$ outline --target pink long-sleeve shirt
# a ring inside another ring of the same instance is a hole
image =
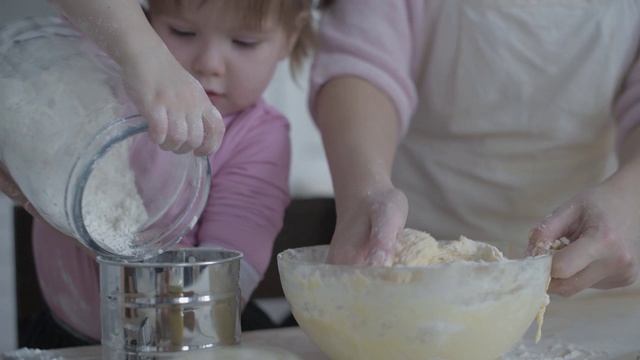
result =
[[[397,118],[387,120],[398,124],[398,140],[391,177],[394,185],[406,194],[409,209],[405,226],[427,231],[437,238],[454,239],[461,234],[497,245],[508,257],[521,256],[526,252],[528,234],[541,220],[575,193],[599,183],[615,172],[617,164],[614,134],[621,140],[640,122],[640,65],[638,61],[640,38],[640,9],[636,0],[607,1],[423,0],[339,0],[323,15],[320,25],[318,49],[312,71],[310,102],[311,112],[315,111],[315,96],[322,85],[340,76],[362,78],[385,94],[395,106]]]
[[[239,113],[224,118],[226,133],[220,149],[210,157],[212,175],[210,193],[205,207],[196,225],[180,242],[195,247],[220,247],[243,252],[241,267],[240,284],[243,299],[248,299],[265,272],[270,260],[275,239],[282,226],[285,209],[290,200],[289,191],[290,145],[288,120],[280,113],[262,100]],[[33,231],[34,253],[41,289],[47,303],[56,317],[74,333],[96,340],[100,340],[99,273],[97,263],[85,250],[80,248],[77,241],[62,234],[43,221],[35,221]]]
[[[310,105],[313,110],[316,93],[319,88],[329,80],[338,76],[353,76],[365,79],[385,93],[395,105],[399,119],[400,137],[405,135],[419,100],[419,88],[423,80],[422,68],[425,54],[431,55],[426,47],[429,38],[438,37],[438,27],[432,26],[434,21],[446,21],[446,18],[437,18],[438,14],[430,15],[425,10],[430,4],[429,0],[351,0],[347,1],[336,1],[322,19],[319,34],[320,41],[312,73],[310,97]],[[617,121],[619,135],[623,136],[640,123],[640,64],[637,58],[621,88],[620,94],[614,101],[612,110]]]

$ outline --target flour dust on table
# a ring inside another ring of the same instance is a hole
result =
[[[574,344],[561,342],[542,342],[538,344],[519,344],[507,354],[503,356],[501,360],[598,360],[611,359],[606,352],[589,350]]]

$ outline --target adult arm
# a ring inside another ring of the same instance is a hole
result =
[[[34,206],[30,203],[17,184],[2,164],[0,161],[0,192],[4,193],[8,197],[18,205],[22,207],[33,216],[36,217],[41,218],[40,214],[37,211]]]
[[[411,17],[425,13],[414,7],[423,6],[421,1],[350,0],[337,2],[323,14],[319,33],[320,43],[313,67],[310,106],[322,137],[333,180],[337,211],[337,224],[330,248],[328,262],[347,264],[369,264],[376,265],[388,263],[394,258],[396,234],[404,227],[408,211],[406,196],[392,185],[391,168],[397,145],[407,129],[410,117],[417,103],[417,93],[412,76],[420,35],[411,25],[423,22]]]
[[[344,264],[383,264],[392,261],[395,250],[395,239],[404,226],[407,214],[407,201],[405,196],[393,186],[391,179],[391,168],[398,140],[398,122],[395,108],[387,96],[368,82],[360,78],[346,76],[335,78],[323,86],[317,97],[316,119],[323,141],[332,176],[336,202],[337,219],[336,228],[331,244],[328,262]]]
[[[212,106],[201,85],[177,61],[150,25],[139,3],[134,0],[55,0],[68,19],[81,30],[109,55],[122,68],[125,90],[149,125],[149,135],[152,141],[160,145],[162,149],[182,153],[194,150],[196,155],[207,155],[219,147],[224,133],[224,127],[220,113]]]

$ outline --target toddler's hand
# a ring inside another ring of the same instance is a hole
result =
[[[208,155],[218,149],[222,141],[225,129],[221,115],[211,103],[199,82],[194,78],[171,56],[165,56],[164,60],[156,58],[143,64],[127,66],[123,66],[123,77],[125,90],[138,109],[140,115],[147,120],[149,128],[148,133],[151,140],[165,150],[180,154],[187,153],[193,151],[196,156],[203,156]]]
[[[338,264],[363,265],[390,265],[393,261],[397,236],[404,227],[408,211],[408,205],[406,197],[402,192],[395,188],[387,188],[369,192],[361,197],[356,196],[350,199],[338,209],[338,215],[336,229],[331,243],[327,262]]]

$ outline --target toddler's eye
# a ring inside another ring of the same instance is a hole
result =
[[[232,41],[234,45],[245,48],[250,48],[255,46],[259,44],[259,41],[257,40],[234,39],[233,39]]]
[[[191,37],[195,36],[195,32],[185,31],[181,30],[171,27],[170,29],[171,33],[177,36],[182,37]]]

